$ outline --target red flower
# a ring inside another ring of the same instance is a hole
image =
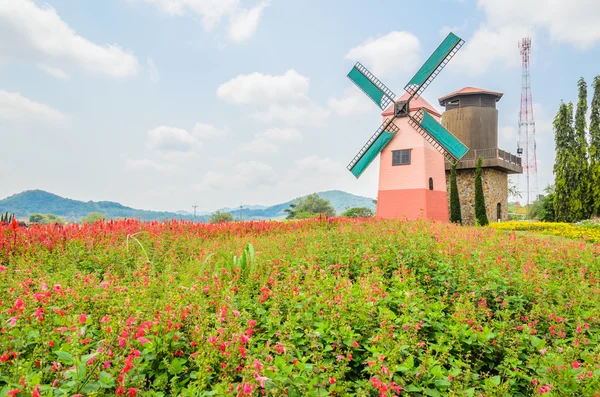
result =
[[[32,393],[32,397],[41,397],[40,390],[40,386],[39,384],[33,389]]]
[[[85,324],[87,320],[87,314],[81,314],[79,317],[79,321],[81,324]]]
[[[132,397],[134,397],[138,391],[140,389],[134,388],[130,388],[127,393],[127,396]]]
[[[11,390],[7,392],[7,396],[14,397],[18,395],[21,391],[20,389],[15,389]]]

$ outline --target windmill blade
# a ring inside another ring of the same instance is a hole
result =
[[[347,77],[355,83],[373,102],[383,110],[387,109],[388,106],[394,102],[396,95],[361,64],[358,62],[349,73]]]
[[[440,72],[464,44],[464,40],[463,40],[451,32],[438,47],[404,88],[411,96],[409,100],[420,96],[421,94]]]
[[[393,123],[394,117],[392,117],[381,125],[348,165],[347,168],[353,173],[356,178],[358,178],[380,152],[389,142],[399,130],[397,126]]]
[[[414,117],[410,116],[408,123],[420,133],[423,137],[446,157],[451,163],[459,161],[469,150],[466,146],[425,111],[422,108]]]

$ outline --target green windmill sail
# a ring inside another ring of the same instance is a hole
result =
[[[364,66],[358,62],[348,74],[348,78],[359,88],[378,106],[384,110],[394,103],[394,111],[393,116],[385,121],[375,132],[363,146],[346,167],[358,178],[390,141],[399,129],[392,121],[398,117],[408,117],[410,125],[451,162],[457,162],[468,152],[468,148],[432,117],[422,109],[413,116],[410,112],[410,101],[419,97],[463,45],[465,41],[451,32],[442,42],[403,89],[409,94],[408,100],[396,101],[396,95],[378,79]]]

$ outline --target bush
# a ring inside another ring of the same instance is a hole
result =
[[[233,222],[234,220],[233,215],[228,212],[224,212],[218,211],[210,215],[209,222],[212,223],[218,223]]]
[[[350,208],[345,211],[345,212],[341,215],[345,217],[356,218],[365,218],[372,217],[374,216],[374,212],[369,208],[363,207],[353,207],[355,208]]]
[[[480,226],[485,226],[489,224],[489,220],[488,220],[483,190],[482,177],[482,159],[480,156],[477,161],[475,175],[475,209],[476,223]]]
[[[29,220],[30,223],[39,224],[58,224],[63,225],[67,222],[63,219],[54,214],[41,214],[35,213],[30,215]]]
[[[329,200],[320,197],[316,192],[303,198],[297,199],[288,209],[284,210],[288,214],[287,219],[303,219],[315,217],[319,215],[335,216],[336,214],[335,210]]]
[[[457,185],[456,174],[456,164],[452,164],[450,176],[450,202],[451,222],[461,224],[462,226],[462,219],[460,203],[460,199]]]

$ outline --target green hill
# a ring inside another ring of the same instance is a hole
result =
[[[192,215],[188,213],[150,211],[131,208],[115,202],[105,201],[80,201],[66,198],[41,190],[32,190],[22,192],[0,200],[0,213],[8,212],[13,213],[20,219],[28,218],[32,213],[55,214],[69,221],[77,221],[91,212],[99,212],[111,218],[138,218],[144,220],[160,220],[179,219],[192,220]],[[372,199],[354,195],[338,190],[317,193],[322,197],[330,201],[338,214],[342,213],[345,209],[353,207],[366,207],[374,209],[375,205]],[[288,209],[293,200],[261,209],[259,205],[253,208],[243,209],[243,219],[280,219],[285,218],[286,214],[283,210]],[[207,222],[209,215],[196,216],[197,221]],[[239,219],[241,210],[230,211],[234,218]]]

